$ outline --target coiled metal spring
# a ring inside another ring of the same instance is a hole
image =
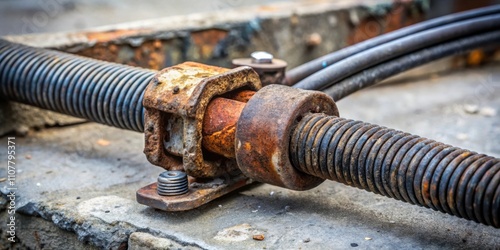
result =
[[[121,128],[142,132],[144,128],[142,99],[145,88],[156,72],[150,70],[96,60],[51,50],[40,49],[13,43],[0,39],[0,95],[9,99],[70,115]]]
[[[157,191],[158,194],[164,196],[173,196],[185,194],[189,191],[188,179],[186,173],[181,171],[165,171],[160,174],[158,178]]]
[[[443,144],[429,139],[371,124],[318,114],[312,114],[303,118],[297,126],[291,138],[290,153],[292,163],[299,171],[319,177],[336,181],[365,190],[460,217],[496,227],[500,227],[500,159]]]

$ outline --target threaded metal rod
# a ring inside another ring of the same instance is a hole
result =
[[[96,60],[56,51],[37,48],[16,44],[0,39],[0,96],[12,100],[105,124],[134,131],[143,132],[143,116],[144,112],[142,101],[144,90],[156,72],[150,70]]]
[[[427,207],[439,211],[499,228],[500,224],[500,159],[443,144],[432,140],[372,124],[319,114],[312,114],[305,117],[300,121],[291,137],[290,148],[291,161],[295,168],[308,174],[342,183],[409,203]]]

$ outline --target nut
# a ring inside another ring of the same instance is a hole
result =
[[[324,93],[317,91],[307,91],[279,85],[270,85],[263,88],[254,95],[244,108],[237,124],[236,133],[236,157],[238,165],[243,174],[254,180],[296,190],[305,190],[315,187],[325,180],[320,178],[300,172],[291,165],[289,153],[289,144],[292,131],[300,119],[309,113],[321,113],[338,116],[338,110],[333,100]]]

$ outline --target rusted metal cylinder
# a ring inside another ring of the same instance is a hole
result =
[[[293,166],[301,172],[322,178],[329,179],[372,192],[474,221],[500,228],[500,159],[443,144],[432,140],[372,124],[319,114],[311,114],[303,118],[291,135],[290,154]]]
[[[202,135],[203,134],[202,144],[205,149],[211,152],[230,158],[235,158],[235,139],[236,125],[243,109],[246,103],[234,100],[219,97],[211,101],[207,107],[204,118]]]
[[[306,190],[321,184],[325,179],[298,171],[290,164],[289,147],[290,137],[294,128],[300,119],[310,113],[324,113],[330,115],[338,115],[338,110],[333,100],[322,92],[301,90],[280,85],[268,85],[257,92],[244,107],[236,129],[236,159],[240,170],[247,176],[257,181],[271,184],[295,190]]]

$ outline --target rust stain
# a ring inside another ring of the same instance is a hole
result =
[[[231,92],[225,95],[226,98],[245,103],[249,101],[252,96],[256,93],[255,91],[247,90],[243,90],[241,91],[235,92]]]
[[[266,237],[262,234],[256,234],[258,235],[253,235],[253,239],[259,241],[263,241],[265,238]]]
[[[126,37],[131,36],[135,36],[143,34],[149,31],[150,30],[144,29],[140,29],[142,30],[116,30],[104,32],[88,32],[83,34],[89,39],[87,40],[98,42],[109,42],[117,39]]]
[[[202,143],[204,147],[210,151],[224,156],[228,158],[235,158],[235,144],[234,146],[236,125],[243,109],[246,103],[224,98],[216,98],[210,102],[206,110],[203,123],[203,139]]]
[[[204,59],[206,58],[210,58],[214,49],[219,42],[223,39],[227,37],[228,33],[227,31],[218,29],[209,29],[207,30],[199,31],[191,33],[191,37],[193,42],[198,48],[199,56]]]
[[[92,47],[81,50],[76,54],[83,56],[105,61],[120,63],[129,65],[157,70],[162,69],[165,65],[166,60],[165,55],[167,54],[166,49],[168,41],[156,39],[149,41],[145,41],[138,47],[134,47],[127,44],[99,43]]]
[[[179,37],[167,39],[152,38],[142,37],[143,41],[138,44],[134,45],[128,40],[145,34],[149,30],[117,30],[108,32],[90,32],[85,34],[90,41],[97,42],[94,46],[80,50],[76,54],[105,61],[125,64],[133,66],[148,68],[156,70],[160,70],[172,64],[182,63],[185,59],[181,52],[186,45],[184,41]],[[228,35],[228,31],[217,29],[207,29],[209,30],[196,31],[191,33],[191,37],[195,53],[193,57],[197,60],[210,59],[214,50],[218,43]]]
[[[498,3],[493,0],[477,0],[473,1],[467,0],[456,0],[450,3],[451,4],[453,5],[454,12],[459,12],[477,8],[484,7]]]
[[[374,37],[411,25],[424,20],[425,18],[424,13],[414,11],[414,7],[409,2],[408,4],[402,3],[395,3],[394,6],[390,12],[384,16],[371,16],[364,19],[355,27],[347,38],[347,43],[350,45],[355,44]]]
[[[485,61],[486,57],[486,56],[483,50],[481,49],[477,49],[472,51],[467,55],[467,65],[470,66],[478,66],[482,64]]]
[[[208,135],[220,131],[227,127],[234,126],[238,120],[241,113],[245,105],[245,103],[237,101],[224,98],[216,98],[209,103],[206,111],[203,124],[203,134]]]
[[[235,105],[233,110],[226,111],[225,116],[215,118],[221,110],[220,108],[211,116],[207,119],[212,127],[208,131],[212,133],[217,130],[222,133],[213,136],[212,145],[217,145],[228,150],[220,154],[228,158],[218,157],[203,154],[208,152],[203,150],[203,123],[207,107],[211,100],[242,89],[258,90],[261,86],[258,76],[250,67],[241,67],[233,70],[191,62],[186,62],[158,72],[145,91],[143,103],[146,110],[145,117],[145,153],[150,163],[169,169],[172,165],[172,161],[181,160],[184,170],[188,175],[199,178],[210,178],[217,177],[237,169],[234,159],[228,159],[233,154],[230,150],[234,151],[234,141],[230,137],[235,135],[231,130],[231,125],[220,121],[219,119],[227,119],[226,116],[233,117],[231,121],[234,127],[239,116],[237,110],[241,110],[243,105]],[[173,129],[179,127],[181,131]]]
[[[425,180],[422,184],[422,190],[421,188],[422,194],[422,196],[428,199],[429,201],[430,199],[430,183],[426,181]]]
[[[295,190],[306,190],[318,185],[324,180],[319,178],[299,172],[291,164],[288,150],[290,137],[297,117],[313,112],[318,112],[333,115],[339,115],[334,101],[323,93],[315,91],[306,91],[280,85],[270,85],[257,92],[247,104],[238,122],[236,134],[237,141],[243,145],[236,148],[236,157],[240,170],[247,176],[255,180]]]

